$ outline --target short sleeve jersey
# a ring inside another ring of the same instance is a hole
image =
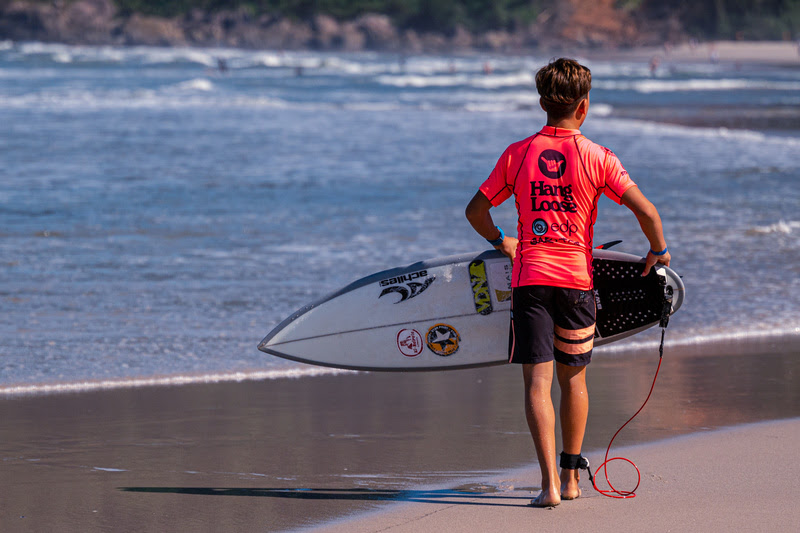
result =
[[[546,285],[585,290],[592,289],[592,250],[593,226],[596,220],[598,200],[603,193],[620,205],[623,193],[635,185],[618,159],[610,150],[592,142],[578,131],[545,126],[541,131],[531,137],[510,145],[501,156],[492,172],[480,189],[495,207],[514,195],[519,218],[517,231],[519,242],[513,267],[512,286]]]

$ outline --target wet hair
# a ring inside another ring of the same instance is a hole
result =
[[[552,61],[537,72],[535,78],[537,90],[541,97],[543,106],[550,117],[554,119],[563,119],[574,113],[580,103],[588,94],[591,88],[591,70],[572,59],[560,58]]]

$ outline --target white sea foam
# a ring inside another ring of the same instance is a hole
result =
[[[115,59],[121,62],[125,62],[140,63],[148,65],[153,65],[183,63],[193,63],[212,68],[217,67],[219,58],[229,55],[223,50],[214,50],[183,47],[169,48],[140,46],[138,47],[133,47],[124,51],[123,55]]]
[[[211,81],[206,78],[196,78],[175,85],[174,87],[180,90],[197,91],[210,91],[214,90],[215,86]]]
[[[469,78],[464,75],[445,75],[439,76],[433,75],[429,76],[419,75],[387,75],[383,76],[379,76],[375,79],[379,84],[404,88],[410,87],[415,88],[442,87],[450,87],[462,85],[467,85]]]
[[[522,109],[531,109],[538,110],[540,109],[538,104],[539,98],[535,90],[505,91],[498,92],[490,91],[460,90],[462,91],[453,92],[448,98],[448,102],[451,107],[454,102],[463,102],[463,108],[467,111],[495,111],[499,112],[512,111],[516,111]]]
[[[491,75],[480,77],[473,77],[470,81],[471,86],[487,89],[494,89],[506,87],[527,86],[533,87],[534,81],[534,76],[532,72],[517,72],[501,75]]]
[[[608,116],[612,114],[614,107],[608,104],[598,103],[591,103],[590,108],[589,115],[597,117],[604,117]]]
[[[56,63],[81,63],[85,62],[100,63],[120,63],[134,59],[141,53],[134,48],[103,46],[76,46],[53,43],[28,42],[18,44],[7,49],[15,51],[17,58],[23,60],[31,56],[37,56],[48,57]]]
[[[348,59],[330,53],[266,51],[256,51],[228,48],[162,47],[148,46],[81,46],[35,42],[15,43],[3,40],[0,44],[0,52],[7,52],[6,59],[25,61],[33,57],[47,59],[56,63],[95,63],[139,65],[153,66],[158,65],[197,64],[215,70],[223,59],[229,69],[274,68],[301,67],[309,69],[326,69],[348,74],[373,74],[387,72],[399,72],[400,68],[398,63],[393,64],[375,60],[372,54],[360,54]]]
[[[324,375],[332,375],[346,373],[351,373],[355,371],[318,367],[304,368],[291,367],[282,369],[211,373],[195,375],[180,375],[79,381],[74,382],[25,384],[0,386],[0,396],[14,396],[84,392],[102,390],[156,386],[170,386],[194,384],[252,381],[310,377]]]
[[[194,64],[216,69],[220,59],[224,59],[230,69],[303,67],[311,72],[320,71],[359,76],[378,76],[378,83],[400,87],[445,87],[463,84],[479,88],[490,89],[532,84],[535,70],[546,62],[546,58],[480,57],[459,58],[437,57],[409,57],[404,59],[372,53],[344,54],[324,52],[256,51],[227,48],[164,47],[142,46],[79,46],[54,43],[0,41],[0,50],[8,60],[25,61],[32,57],[49,59],[55,63],[96,63],[142,65]],[[647,65],[643,63],[623,62],[589,62],[595,76],[595,88],[633,90],[641,93],[751,89],[792,91],[800,88],[800,83],[796,79],[782,80],[741,79],[732,77],[711,79],[706,77],[719,75],[713,66],[694,67],[682,64],[679,69],[693,77],[685,79],[650,78]],[[485,75],[482,70],[487,63],[495,69],[493,74]]]
[[[497,101],[499,102],[466,103],[464,107],[465,110],[471,112],[507,112],[516,110],[517,106],[504,102]]]
[[[383,112],[403,110],[404,106],[389,102],[354,102],[344,104],[341,108],[354,111]]]
[[[382,63],[368,63],[341,58],[341,57],[325,57],[320,64],[320,68],[330,71],[348,75],[373,75],[400,71],[399,65]]]
[[[161,47],[141,46],[125,47],[103,46],[78,46],[53,43],[27,42],[0,48],[0,51],[15,51],[17,60],[24,60],[32,56],[48,57],[53,61],[59,63],[84,63],[135,64],[154,65],[184,63],[193,63],[213,68],[217,67],[219,59],[231,59],[239,57],[252,57],[257,53],[220,48]]]
[[[320,104],[291,104],[283,99],[256,95],[233,95],[219,94],[214,83],[204,78],[198,78],[156,90],[147,89],[94,91],[88,90],[73,90],[62,92],[45,91],[8,97],[0,99],[0,108],[13,109],[38,109],[89,111],[115,109],[182,109],[195,107],[200,108],[284,108],[293,107],[299,109],[309,108]],[[327,108],[335,107],[328,104]]]
[[[633,119],[608,118],[606,124],[622,128],[635,128],[645,133],[657,136],[669,136],[715,138],[724,138],[743,141],[753,144],[762,143],[767,143],[795,147],[800,147],[800,138],[779,136],[751,130],[739,129],[731,129],[723,127],[711,128],[695,127]]]
[[[527,86],[532,86],[534,81],[532,72],[513,72],[501,75],[465,74],[445,74],[423,75],[418,74],[398,75],[385,75],[376,77],[377,82],[384,85],[405,88],[433,88],[466,86],[488,90],[508,87]]]
[[[307,69],[318,69],[323,67],[327,64],[324,58],[317,56],[300,53],[290,53],[270,52],[264,51],[262,52],[244,52],[225,58],[228,62],[228,67],[233,69],[240,68],[253,68],[257,67],[274,68],[288,68],[301,67]]]
[[[748,230],[748,234],[754,235],[765,234],[791,234],[800,228],[800,221],[788,221],[780,220],[779,222],[764,226],[756,226]]]
[[[751,89],[756,90],[769,90],[792,91],[800,90],[800,82],[739,79],[688,79],[684,80],[650,79],[643,79],[639,80],[600,80],[593,82],[593,88],[608,90],[631,90],[641,93],[646,93],[688,91],[725,91]]]

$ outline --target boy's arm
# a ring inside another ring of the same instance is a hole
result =
[[[669,267],[671,257],[668,251],[661,255],[654,255],[652,251],[659,252],[667,248],[663,233],[661,220],[658,212],[654,205],[645,197],[638,187],[632,187],[622,194],[621,202],[633,212],[650,244],[650,250],[647,254],[645,268],[643,274],[644,277],[657,262]]]
[[[493,221],[490,212],[492,205],[483,192],[478,191],[469,203],[465,212],[466,217],[477,233],[487,240],[493,240],[499,238],[500,234]],[[518,241],[516,238],[506,235],[501,244],[494,247],[513,260],[515,256]]]

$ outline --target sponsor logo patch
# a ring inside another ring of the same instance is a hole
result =
[[[531,183],[531,197],[532,211],[537,212],[546,212],[553,211],[557,212],[576,213],[577,209],[573,196],[572,185],[551,185],[544,181],[535,181]]]
[[[475,260],[469,264],[469,272],[476,312],[483,315],[488,315],[493,311],[490,293],[485,262],[481,260]]]
[[[593,289],[593,292],[597,310],[601,310],[603,309],[599,292],[597,289]]]
[[[446,324],[441,323],[435,325],[429,329],[426,335],[426,343],[429,349],[434,353],[440,356],[446,357],[455,353],[459,349],[460,336],[456,330],[451,326]]]
[[[511,288],[512,266],[510,262],[502,261],[504,262],[493,262],[488,265],[489,273],[490,285],[494,290],[498,302],[504,302],[511,299]]]
[[[393,303],[396,304],[415,297],[425,291],[435,280],[435,276],[428,277],[427,269],[390,278],[380,281],[380,286],[384,287],[378,298],[380,298],[388,294],[395,293],[399,294],[401,298]]]
[[[413,357],[420,355],[423,350],[424,346],[422,335],[417,331],[413,329],[401,329],[397,335],[397,346],[399,350],[404,356]]]
[[[548,232],[548,224],[544,219],[539,218],[534,221],[532,227],[533,233],[537,236],[541,236]]]

